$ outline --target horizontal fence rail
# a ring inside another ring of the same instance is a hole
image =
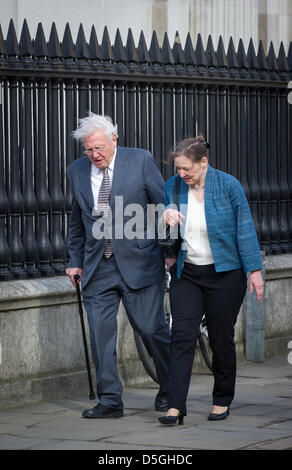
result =
[[[181,139],[202,133],[210,144],[209,160],[212,166],[232,174],[241,181],[249,201],[261,247],[267,254],[292,253],[292,142],[292,107],[288,102],[288,83],[292,78],[292,42],[287,54],[282,43],[277,56],[272,42],[267,53],[260,41],[257,52],[251,38],[247,52],[240,39],[237,51],[231,37],[226,51],[221,37],[215,50],[211,36],[205,48],[199,33],[194,45],[189,33],[183,49],[177,32],[172,48],[166,33],[161,46],[154,31],[149,50],[142,30],[137,47],[130,28],[125,46],[118,29],[112,45],[106,26],[99,44],[94,25],[88,42],[81,23],[75,44],[67,23],[61,43],[54,22],[47,42],[40,22],[33,40],[25,20],[19,41],[12,20],[5,41],[0,26],[0,280],[31,278],[64,274],[67,260],[66,237],[72,201],[72,192],[66,181],[66,167],[82,154],[82,148],[72,140],[72,131],[78,126],[78,120],[90,111],[111,116],[118,125],[119,145],[149,149],[153,154],[165,179],[173,175],[175,169],[167,162],[169,150]]]

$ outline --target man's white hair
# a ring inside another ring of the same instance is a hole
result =
[[[98,115],[91,112],[89,112],[88,116],[79,120],[79,126],[73,133],[73,135],[76,140],[82,140],[86,137],[90,136],[98,131],[104,131],[105,135],[109,137],[114,134],[118,137],[117,129],[118,130],[117,125],[114,125],[111,118],[107,116]]]

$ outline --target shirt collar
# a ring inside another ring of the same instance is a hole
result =
[[[115,149],[114,155],[108,167],[111,173],[112,171],[112,174],[114,170],[115,160],[117,152],[117,146]],[[94,174],[99,175],[101,173],[103,173],[103,170],[100,169],[95,166],[96,165],[91,164],[91,168]]]

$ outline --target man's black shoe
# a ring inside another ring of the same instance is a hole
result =
[[[155,402],[155,407],[156,411],[167,411],[168,409],[167,392],[163,392],[159,391],[156,397]]]
[[[114,407],[110,407],[100,404],[99,404],[93,408],[83,411],[82,416],[86,418],[99,419],[111,418],[115,418],[122,417],[124,413],[123,412],[123,406],[122,408]]]

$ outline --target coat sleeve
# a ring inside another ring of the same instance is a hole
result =
[[[70,258],[67,267],[83,268],[84,252],[85,240],[86,236],[80,207],[75,197],[73,199],[71,215],[70,216],[68,232],[67,243],[67,247]],[[70,183],[72,187],[74,194],[74,188],[72,184],[70,175],[67,170],[67,176]]]
[[[242,263],[244,271],[249,272],[262,269],[259,244],[251,213],[248,202],[241,184],[238,182],[232,185],[231,200],[236,219],[237,235],[237,247]]]
[[[164,180],[154,159],[150,152],[146,152],[145,156],[144,165],[144,178],[146,190],[151,204],[163,204],[164,198]]]

